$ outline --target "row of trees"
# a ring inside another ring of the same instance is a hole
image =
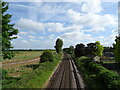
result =
[[[64,48],[63,51],[69,54],[74,54],[74,46],[70,46],[69,48]]]
[[[85,45],[81,43],[82,44],[77,44],[75,47],[75,56],[77,57],[91,55],[89,56],[99,55],[97,56],[102,56],[103,51],[104,49],[102,44],[101,46],[99,41],[94,42],[96,43],[88,43],[86,47]]]

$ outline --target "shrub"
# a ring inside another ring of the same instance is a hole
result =
[[[50,61],[51,63],[54,59],[52,52],[50,50],[46,50],[46,52],[45,50],[41,56],[40,62],[45,62]]]
[[[99,64],[94,63],[96,62],[92,62],[90,63],[89,63],[88,67],[89,71],[94,72],[92,73],[98,74],[100,71],[105,70],[107,69]]]
[[[8,74],[7,70],[0,68],[0,78],[5,78]]]
[[[81,63],[82,64],[85,69],[86,67],[86,69],[89,73],[88,78],[89,76],[89,80],[93,80],[97,81],[99,85],[101,85],[105,88],[114,88],[115,90],[120,88],[120,82],[119,75],[115,72],[111,71],[107,69],[101,65],[91,61],[93,60],[89,58],[77,58],[76,61],[77,59],[77,64]]]
[[[92,60],[91,58],[82,58],[81,61],[83,63],[84,67],[89,68],[89,64],[93,61]]]
[[[103,70],[100,72],[99,73],[96,77],[99,83],[103,84],[104,85],[106,86],[104,87],[110,88],[118,88],[118,82],[119,82],[118,78],[118,74],[114,72],[110,71],[106,69],[107,70]],[[114,84],[114,87],[113,86]]]

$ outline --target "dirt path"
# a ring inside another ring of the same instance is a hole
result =
[[[85,86],[85,85],[82,78],[77,69],[74,63],[74,62],[69,55],[65,54],[62,61],[61,62],[56,70],[48,83],[47,87],[46,88],[46,89],[51,88],[61,89],[62,88],[70,88],[68,89],[75,88],[82,88],[82,90],[84,90]]]
[[[40,58],[36,58],[34,59],[29,60],[19,61],[14,62],[4,63],[4,62],[0,65],[2,65],[2,68],[9,68],[23,65],[32,64],[38,63],[40,60]]]

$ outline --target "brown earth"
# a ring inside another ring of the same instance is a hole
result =
[[[23,61],[17,60],[19,61],[15,61],[11,62],[13,61],[9,62],[4,62],[0,64],[1,67],[4,68],[9,68],[16,67],[24,65],[35,64],[39,63],[40,59],[39,57],[35,57],[37,58],[33,58],[26,60],[21,60]]]

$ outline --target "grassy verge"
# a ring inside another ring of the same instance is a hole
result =
[[[59,54],[55,54],[54,57],[54,61],[52,62],[48,62],[40,63],[39,67],[29,73],[24,74],[19,78],[10,78],[9,80],[9,77],[4,80],[3,81],[3,88],[43,88],[44,85],[49,78],[53,71],[60,61],[61,59],[62,53],[61,55]]]
[[[115,90],[118,90],[120,86],[120,78],[117,73],[114,72],[107,69],[99,64],[98,64],[94,62],[91,61],[93,60],[86,57],[82,57],[80,58],[76,58],[75,61],[76,64],[79,69],[82,73],[82,75],[88,86],[88,88],[89,88],[93,90],[101,90],[102,88],[106,89],[110,89],[111,88]]]

